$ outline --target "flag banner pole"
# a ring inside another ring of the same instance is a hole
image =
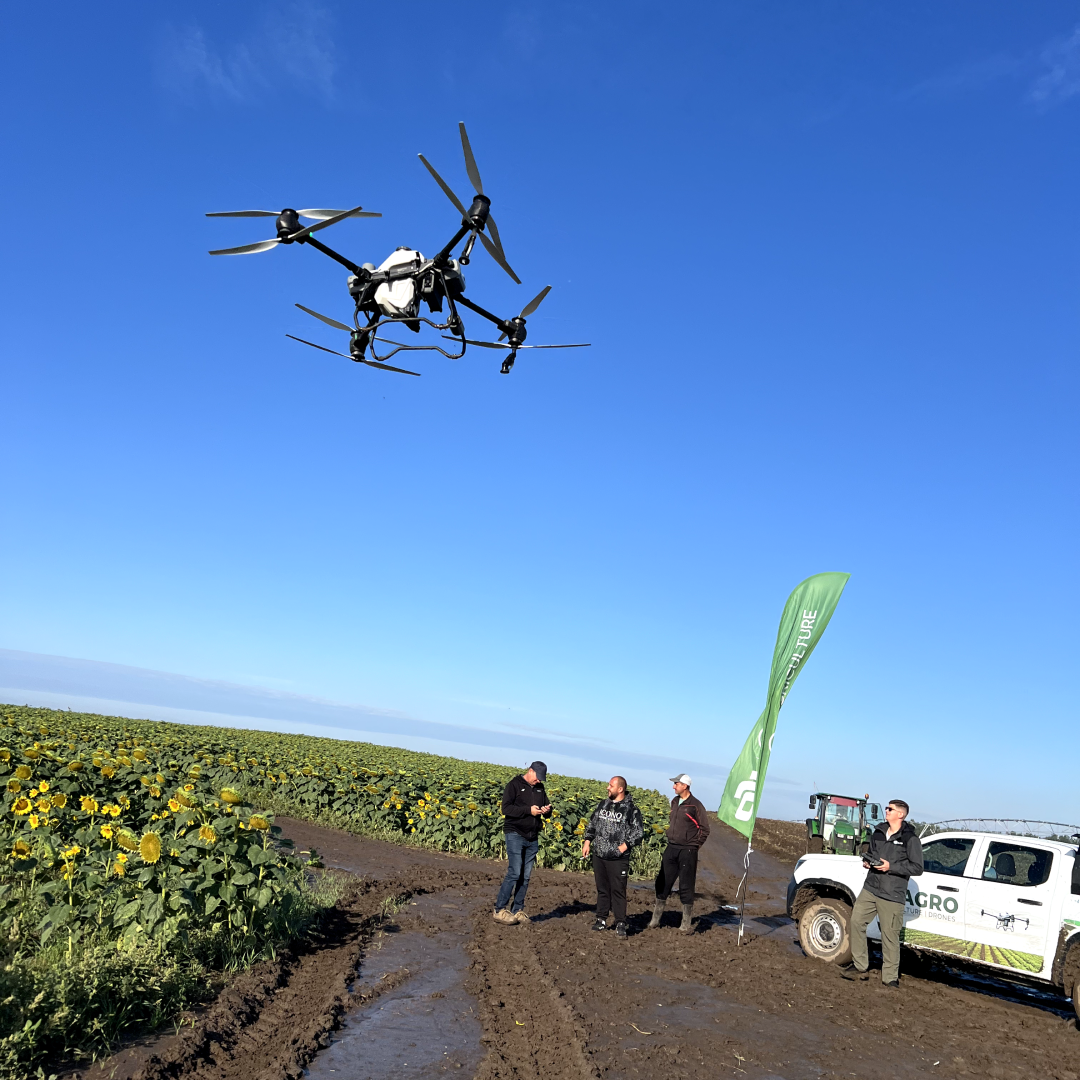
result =
[[[826,572],[809,577],[797,586],[788,597],[781,618],[775,645],[765,708],[754,725],[729,775],[717,816],[747,839],[740,916],[739,942],[743,939],[745,906],[752,838],[765,777],[769,762],[780,708],[830,620],[850,575],[846,573]]]

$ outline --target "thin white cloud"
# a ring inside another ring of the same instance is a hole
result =
[[[201,25],[166,26],[157,54],[157,73],[160,84],[173,95],[185,100],[211,99],[241,103],[257,101],[279,90],[302,91],[328,101],[333,98],[336,66],[331,17],[321,6],[303,2],[277,3],[264,12],[254,30],[246,38],[227,45],[213,42]]]
[[[1004,78],[1015,77],[1030,61],[1005,54],[993,54],[952,68],[923,80],[897,94],[898,100],[919,99],[935,99],[979,90]]]
[[[1045,47],[1040,56],[1043,72],[1032,86],[1029,95],[1030,100],[1042,108],[1050,108],[1080,94],[1080,26],[1076,26],[1069,37],[1052,42]]]

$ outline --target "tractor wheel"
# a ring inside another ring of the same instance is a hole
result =
[[[845,964],[851,961],[850,907],[842,901],[829,898],[824,898],[813,901],[805,909],[799,918],[799,932],[800,942],[807,955],[829,963]]]
[[[807,846],[807,854],[819,854],[823,853],[823,838],[819,835],[808,837]]]

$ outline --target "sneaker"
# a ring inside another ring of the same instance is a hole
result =
[[[869,979],[869,972],[857,968],[854,963],[849,963],[840,967],[840,973],[842,978],[855,981],[865,981]]]
[[[524,912],[524,910],[517,911],[511,914],[516,923],[529,923],[532,921],[531,917]]]
[[[884,981],[881,983],[882,987],[892,989],[898,990],[900,985],[898,980],[891,981]]]
[[[615,926],[615,930],[617,937],[625,939],[628,935],[627,926],[625,922],[618,922]]]
[[[497,922],[507,925],[516,925],[518,921],[510,911],[506,909],[503,909],[494,911],[493,919]]]
[[[605,918],[597,917],[592,928],[594,931],[604,931],[607,927]]]

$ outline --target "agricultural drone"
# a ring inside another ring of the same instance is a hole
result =
[[[371,262],[356,264],[316,239],[314,234],[345,219],[382,217],[359,206],[349,210],[315,209],[271,211],[255,210],[211,213],[207,217],[276,217],[276,238],[237,247],[211,251],[210,255],[238,255],[266,251],[280,244],[301,244],[313,247],[349,270],[348,289],[354,303],[352,327],[297,303],[298,308],[326,324],[350,334],[348,355],[287,334],[291,339],[377,369],[412,375],[420,374],[385,363],[399,351],[436,351],[453,360],[463,357],[468,345],[509,352],[502,361],[501,372],[508,375],[521,349],[584,348],[588,343],[561,345],[526,345],[526,321],[546,297],[552,286],[546,286],[511,319],[502,319],[466,298],[462,267],[468,265],[477,239],[494,260],[517,284],[522,284],[508,262],[493,217],[463,122],[459,127],[467,174],[477,194],[467,209],[422,153],[419,158],[462,217],[459,229],[434,257],[426,260],[419,251],[399,246],[377,269]],[[455,342],[454,352],[435,344],[410,345],[381,336],[376,332],[399,325],[419,334],[421,322],[442,333],[444,339]],[[459,304],[493,323],[501,333],[495,342],[468,338],[458,311]],[[422,302],[431,314],[442,313],[444,300],[448,308],[445,322],[437,322],[420,314]],[[380,356],[376,343],[394,346]],[[456,258],[451,254],[460,242],[465,244]],[[300,217],[316,223],[304,226]]]

